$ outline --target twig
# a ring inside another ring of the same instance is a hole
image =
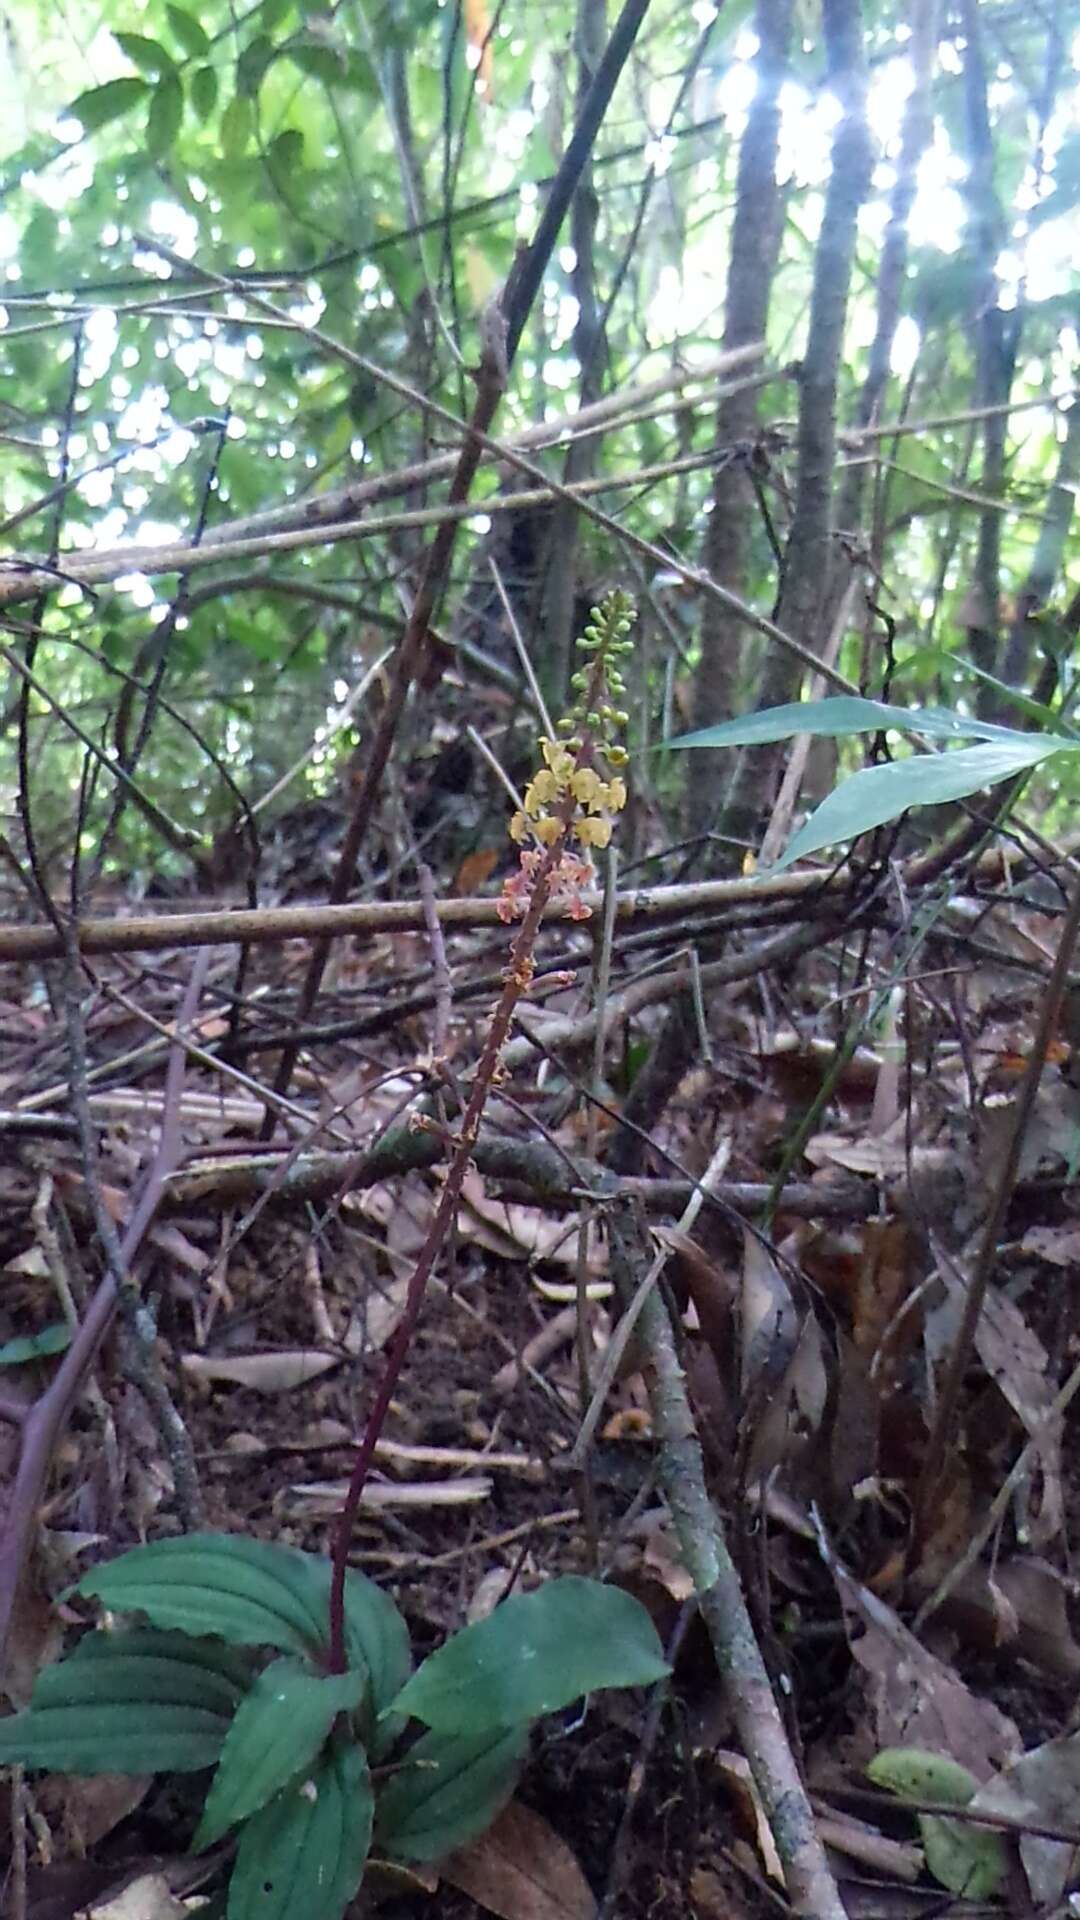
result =
[[[703,1460],[667,1308],[655,1287],[645,1295],[640,1318],[641,1337],[649,1357],[650,1400],[659,1448],[658,1468],[685,1566],[690,1574],[742,1745],[781,1861],[793,1910],[804,1920],[847,1920],[815,1826],[812,1810],[789,1744],[720,1519],[707,1492]],[[624,1299],[633,1297],[640,1241],[626,1214],[611,1221],[612,1270]]]
[[[435,1002],[431,1044],[431,1053],[434,1061],[444,1060],[452,1005],[451,981],[442,927],[438,915],[434,881],[430,868],[418,861],[417,872],[420,895],[432,958],[432,969],[435,985]]]

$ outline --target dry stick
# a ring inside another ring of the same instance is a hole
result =
[[[81,920],[78,925],[79,951],[85,955],[248,943],[269,944],[291,939],[344,937],[398,931],[424,931],[424,909],[417,900],[286,908],[249,909],[229,908],[192,913]],[[857,882],[850,869],[837,873],[807,868],[797,872],[677,885],[626,889],[617,896],[616,917],[619,925],[641,922],[653,924],[703,910],[819,898],[833,904]],[[50,923],[24,927],[0,927],[0,962],[39,961],[63,957],[63,940]],[[437,915],[443,926],[465,928],[501,925],[495,898],[468,897],[437,901]],[[952,859],[970,851],[966,836],[963,844],[948,839],[900,866],[902,882],[909,891],[941,875]],[[1001,850],[989,849],[972,868],[971,882],[999,880],[1007,866]],[[582,897],[595,908],[602,900],[585,893]],[[978,822],[969,832],[984,833]]]
[[[1032,1049],[1016,1102],[1009,1143],[967,1291],[962,1318],[953,1343],[929,1435],[923,1468],[916,1494],[912,1545],[915,1552],[930,1534],[963,1380],[971,1357],[980,1315],[996,1261],[998,1245],[1016,1181],[1024,1139],[1031,1120],[1049,1045],[1056,1029],[1069,980],[1070,963],[1080,926],[1080,874],[1075,880],[1052,971],[1042,1002]]]
[[[236,944],[274,944],[293,939],[325,939],[401,931],[425,931],[426,923],[422,902],[405,900],[259,909],[235,908],[80,921],[78,928],[80,952],[86,955]],[[815,869],[795,874],[700,883],[693,885],[628,889],[617,896],[616,916],[619,923],[658,923],[700,910],[798,900],[828,888],[830,901],[852,887],[850,872],[831,876]],[[38,961],[63,957],[63,940],[50,924],[25,927],[0,927],[0,962]],[[437,919],[447,929],[502,926],[495,897],[465,897],[436,902]],[[1001,871],[1001,861],[988,863],[982,871],[994,877]],[[602,898],[585,891],[582,896],[593,908],[602,904]]]
[[[691,1576],[739,1736],[779,1855],[793,1911],[804,1920],[847,1920],[815,1826],[811,1807],[786,1735],[733,1560],[706,1486],[703,1460],[668,1311],[655,1287],[644,1296],[639,1319],[641,1339],[649,1357],[648,1380],[654,1424],[659,1446],[658,1470],[685,1565]],[[612,1221],[613,1272],[624,1299],[632,1298],[639,1242],[626,1221]]]
[[[82,1323],[50,1383],[23,1418],[20,1457],[0,1536],[0,1669],[21,1573],[53,1452],[87,1372],[111,1326],[117,1309],[117,1291],[112,1272],[106,1272],[92,1299]],[[156,1212],[166,1178],[176,1164],[182,1143],[173,1119],[182,1093],[185,1058],[179,1043],[170,1052],[166,1081],[168,1108],[162,1125],[158,1150],[137,1197],[119,1246],[121,1265],[127,1271]],[[195,965],[178,1016],[178,1026],[187,1027],[195,1016],[201,983],[201,966]]]

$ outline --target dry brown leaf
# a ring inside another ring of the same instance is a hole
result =
[[[489,1198],[481,1175],[470,1170],[463,1184],[459,1230],[462,1236],[501,1257],[516,1260],[542,1261],[574,1271],[577,1264],[579,1220],[578,1215],[559,1215],[538,1207]],[[587,1267],[590,1278],[599,1279],[607,1273],[607,1248],[605,1239],[594,1231],[590,1238]]]
[[[403,1272],[386,1284],[369,1283],[364,1290],[362,1298],[354,1305],[342,1344],[350,1356],[381,1350],[396,1329],[404,1309],[412,1272]]]
[[[442,1865],[442,1877],[502,1920],[593,1920],[597,1905],[573,1852],[541,1816],[513,1800],[478,1840],[454,1854]]]
[[[779,1379],[795,1351],[799,1336],[799,1318],[788,1287],[770,1253],[759,1237],[747,1230],[744,1235],[741,1281],[741,1386],[745,1397],[763,1378],[771,1383]]]
[[[139,1806],[152,1785],[152,1776],[109,1774],[86,1776],[51,1774],[35,1784],[35,1799],[39,1810],[46,1818],[55,1835],[62,1835],[64,1853],[81,1858]]]
[[[183,1370],[193,1379],[207,1383],[224,1382],[238,1385],[263,1394],[273,1395],[302,1386],[341,1364],[341,1356],[314,1349],[296,1348],[247,1355],[183,1353],[180,1363]]]
[[[719,1774],[739,1813],[744,1829],[753,1839],[761,1863],[768,1877],[780,1886],[784,1884],[783,1870],[769,1822],[765,1814],[748,1762],[743,1755],[729,1750],[718,1750],[713,1757]]]
[[[1073,1683],[1080,1679],[1080,1648],[1073,1637],[1068,1615],[1066,1581],[1051,1565],[1033,1555],[997,1563],[992,1572],[984,1566],[971,1567],[936,1610],[935,1618],[961,1636],[965,1644],[986,1655],[1008,1646],[1012,1653],[1053,1678]],[[924,1597],[930,1590],[930,1583],[919,1579],[919,1591]]]
[[[826,1403],[828,1384],[820,1327],[813,1313],[807,1313],[783,1377],[775,1387],[769,1383],[763,1406],[754,1421],[753,1434],[746,1465],[745,1480],[748,1486],[765,1480],[776,1466],[802,1452],[808,1440],[819,1430]]]
[[[841,1601],[852,1655],[867,1676],[867,1695],[872,1717],[872,1736],[876,1749],[893,1746],[918,1747],[949,1756],[967,1767],[982,1781],[1016,1757],[1020,1747],[1018,1728],[994,1704],[973,1694],[956,1672],[923,1647],[890,1607],[857,1582],[829,1551],[827,1558]]]
[[[452,892],[457,897],[474,895],[483,884],[490,878],[502,857],[502,849],[488,847],[475,849],[464,857],[458,867],[454,877]]]
[[[1048,1374],[1048,1358],[1045,1347],[1016,1305],[992,1284],[987,1289],[976,1332],[976,1348],[982,1364],[1029,1434],[1040,1440],[1041,1495],[1038,1512],[1028,1515],[1026,1541],[1039,1549],[1058,1535],[1063,1524],[1064,1506],[1061,1480],[1063,1415],[1048,1419],[1056,1390]],[[958,1317],[964,1301],[964,1287],[958,1275],[942,1270],[950,1309]]]
[[[995,1778],[982,1785],[971,1801],[971,1809],[1001,1814],[1043,1825],[1080,1833],[1080,1734],[1074,1733],[1051,1740],[1026,1753]],[[1024,1833],[1019,1840],[1021,1858],[1033,1898],[1042,1913],[1056,1911],[1074,1874],[1077,1847]]]

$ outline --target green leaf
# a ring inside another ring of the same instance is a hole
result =
[[[817,701],[796,702],[755,712],[666,742],[673,748],[722,747],[772,743],[802,734],[837,737],[887,730],[909,732],[940,739],[998,739],[1031,741],[1028,734],[939,708],[904,708],[852,696],[838,696]]]
[[[321,39],[298,37],[282,49],[304,75],[317,79],[327,86],[341,85],[345,74],[345,56],[336,47],[326,44]]]
[[[63,1351],[70,1345],[71,1329],[66,1323],[55,1323],[42,1329],[39,1333],[15,1338],[0,1346],[0,1366],[12,1366],[54,1355]]]
[[[98,1598],[110,1609],[145,1613],[156,1625],[198,1635],[215,1635],[235,1645],[271,1646],[286,1652],[317,1656],[327,1641],[327,1563],[316,1556],[238,1535],[197,1533],[140,1546],[86,1574],[76,1585],[81,1594]]]
[[[265,31],[271,33],[287,18],[294,8],[295,0],[264,0],[260,10],[260,17]]]
[[[230,160],[240,158],[247,150],[254,128],[254,113],[251,101],[239,94],[235,94],[221,116],[220,136],[223,155]]]
[[[167,17],[175,38],[186,54],[194,58],[202,57],[208,52],[210,45],[209,37],[198,18],[189,11],[174,4],[168,4],[166,8]]]
[[[204,122],[208,120],[214,109],[218,95],[218,77],[215,68],[209,65],[204,65],[196,70],[190,79],[190,96],[194,110],[200,121]]]
[[[390,1858],[421,1862],[437,1860],[482,1833],[512,1796],[529,1741],[528,1727],[521,1726],[466,1736],[430,1730],[410,1749],[400,1770],[392,1775],[378,1794],[374,1829],[380,1847]]]
[[[406,1720],[403,1714],[389,1715],[386,1710],[395,1703],[413,1668],[407,1625],[390,1596],[360,1572],[347,1570],[345,1590],[345,1638],[348,1666],[365,1668],[370,1688],[365,1717],[370,1723],[364,1728],[371,1751],[379,1759],[396,1738]],[[324,1561],[327,1608],[329,1602],[330,1564]]]
[[[949,1892],[977,1901],[991,1899],[1003,1885],[1007,1869],[1007,1853],[1003,1835],[995,1830],[920,1812],[918,1818],[928,1869]],[[969,1804],[980,1784],[970,1771],[949,1757],[918,1749],[891,1748],[881,1751],[867,1767],[869,1778],[906,1799],[935,1801],[960,1806]]]
[[[274,1662],[260,1675],[241,1704],[226,1737],[219,1762],[192,1845],[197,1853],[209,1846],[235,1824],[257,1812],[300,1773],[311,1769],[339,1713],[357,1707],[367,1676],[356,1669],[343,1675],[321,1676],[289,1657]]]
[[[804,825],[771,871],[779,872],[794,861],[825,846],[853,838],[899,816],[911,807],[946,803],[972,794],[1033,766],[1058,751],[1078,751],[1074,743],[1056,736],[1017,735],[1007,741],[995,741],[941,755],[915,755],[900,761],[865,769],[839,784]]]
[[[520,1724],[568,1704],[585,1693],[615,1687],[643,1685],[666,1676],[668,1670],[652,1620],[638,1601],[618,1588],[572,1575],[549,1581],[534,1593],[510,1597],[485,1619],[460,1631],[421,1665],[394,1702],[394,1707],[444,1731],[467,1735]]]
[[[369,1850],[373,1813],[372,1789],[366,1759],[360,1747],[341,1739],[319,1759],[309,1775],[286,1788],[244,1826],[229,1889],[228,1920],[293,1920],[302,1913],[304,1920],[338,1920],[360,1883]]]
[[[238,95],[252,100],[256,97],[264,75],[276,56],[277,50],[267,35],[261,32],[243,47],[238,56],[236,66],[236,91]]]
[[[144,98],[149,89],[146,80],[128,75],[82,93],[71,105],[69,112],[80,121],[86,133],[94,132],[131,111],[136,104]]]
[[[154,90],[149,107],[146,132],[147,150],[153,159],[163,159],[173,146],[182,122],[184,101],[183,85],[178,73],[172,72],[163,77]]]
[[[267,148],[266,160],[272,174],[287,184],[295,184],[295,176],[302,169],[304,154],[304,138],[300,130],[289,128],[277,135]]]
[[[154,80],[175,71],[175,63],[172,56],[160,42],[142,35],[128,32],[116,32],[114,36],[125,55],[141,73]]]
[[[220,1644],[177,1634],[137,1629],[119,1632],[90,1632],[68,1658],[44,1670],[34,1687],[29,1708],[0,1722],[0,1761],[85,1774],[199,1770],[216,1762],[232,1719],[251,1681],[246,1662]]]

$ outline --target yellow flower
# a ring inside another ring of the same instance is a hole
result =
[[[607,788],[607,806],[614,811],[620,811],[625,807],[627,799],[627,790],[625,781],[617,777],[609,782]]]
[[[587,817],[576,822],[574,828],[575,838],[584,846],[602,849],[607,847],[612,837],[612,823],[608,819],[596,817]]]
[[[525,797],[525,810],[532,815],[540,814],[546,806],[559,797],[561,790],[561,784],[550,770],[542,769],[533,778],[526,790]]]
[[[542,755],[546,765],[560,788],[566,785],[574,770],[574,757],[561,743],[542,738],[540,742]]]
[[[562,822],[554,816],[548,815],[543,815],[533,822],[533,831],[542,844],[549,847],[557,841],[564,830]]]
[[[579,803],[590,809],[603,802],[597,798],[603,792],[603,784],[594,768],[583,767],[572,774],[569,784],[574,797]]]
[[[510,837],[517,843],[522,843],[528,836],[530,829],[530,823],[526,814],[522,810],[518,810],[512,815],[509,826]]]

